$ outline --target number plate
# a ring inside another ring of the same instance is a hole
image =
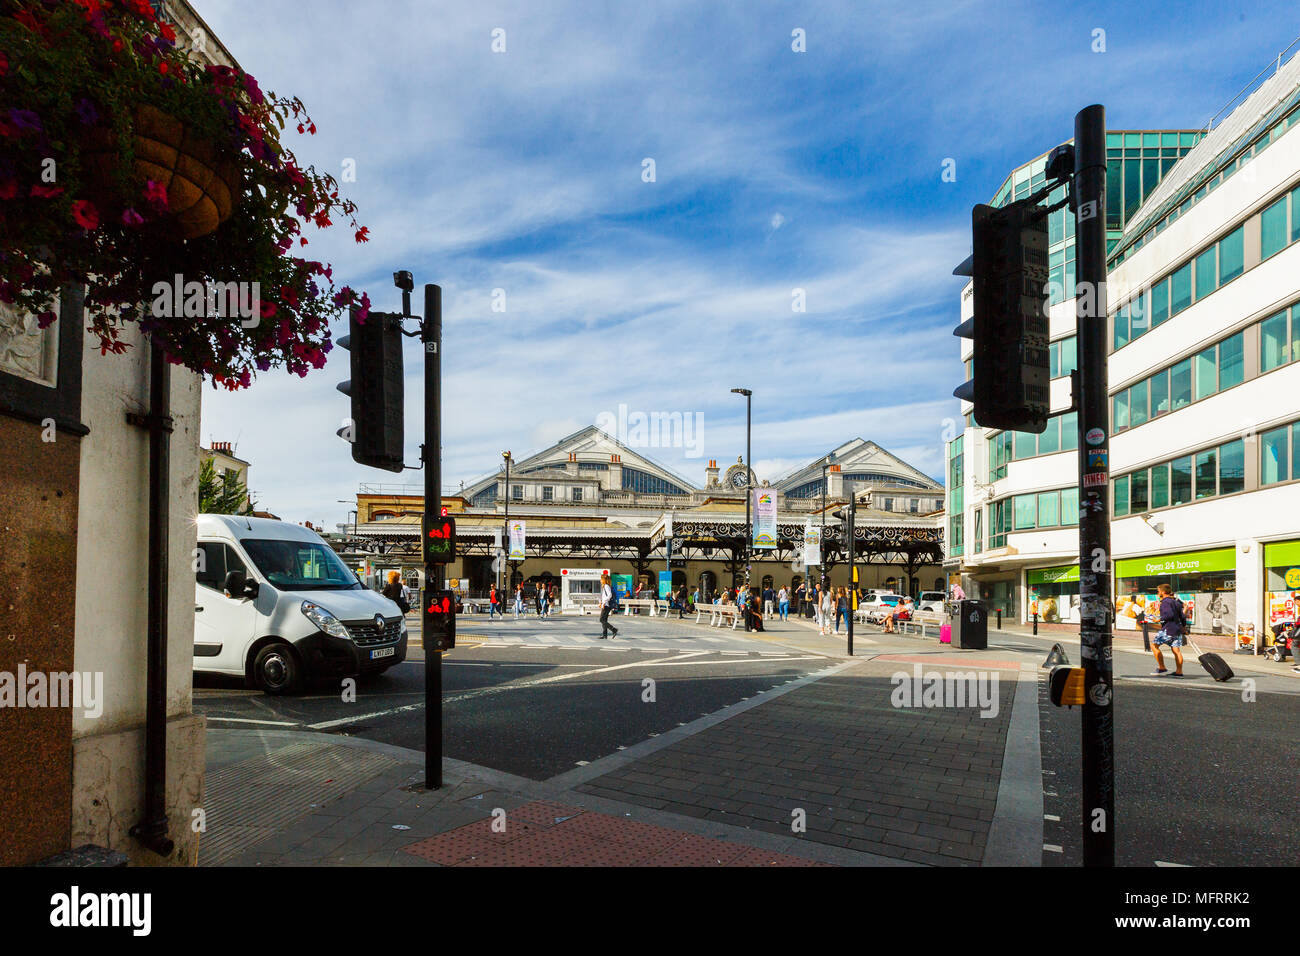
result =
[[[372,660],[377,659],[394,656],[395,654],[395,647],[387,647],[371,651],[370,657]]]

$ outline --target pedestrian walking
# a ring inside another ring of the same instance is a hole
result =
[[[491,620],[494,614],[499,615],[504,618],[503,611],[501,607],[501,597],[495,585],[490,588],[489,603],[489,619]]]
[[[386,584],[381,593],[395,603],[404,616],[410,609],[410,603],[404,596],[405,586],[401,583],[399,571],[394,570],[388,572]]]
[[[686,608],[687,592],[684,583],[678,589],[676,597],[679,614],[679,620],[683,619]]]
[[[1159,584],[1158,589],[1160,622],[1161,628],[1153,640],[1153,651],[1157,669],[1152,676],[1162,676],[1183,677],[1183,657],[1181,649],[1184,643],[1187,632],[1187,625],[1182,602],[1173,594],[1172,587],[1168,584]],[[1166,645],[1171,648],[1175,662],[1175,670],[1171,675],[1165,665],[1160,645]]]
[[[770,616],[773,612],[776,598],[774,591],[770,583],[765,586],[762,593],[763,599],[763,615]]]
[[[619,630],[613,625],[609,623],[609,616],[618,603],[609,575],[601,575],[601,581],[602,585],[600,601],[600,620],[602,628],[601,639],[608,639],[608,634],[611,630],[616,638]]]
[[[537,606],[539,619],[548,617],[549,601],[548,588],[544,584],[538,586],[537,597]]]
[[[783,622],[787,620],[789,608],[789,593],[786,587],[782,585],[777,598],[779,615]]]
[[[844,621],[846,632],[848,625],[848,615],[849,611],[848,606],[848,591],[844,588],[840,588],[837,595],[836,602],[836,614],[835,633],[839,634],[839,627],[841,619]]]
[[[821,626],[820,630],[823,635],[829,635],[834,611],[834,600],[830,589],[828,588],[822,592],[820,607],[821,611]]]
[[[521,615],[525,614],[525,598],[523,585],[521,582],[516,588],[514,600],[514,610],[515,620],[517,621]]]

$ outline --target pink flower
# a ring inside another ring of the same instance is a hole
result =
[[[165,211],[168,207],[168,198],[166,189],[160,184],[152,180],[148,180],[143,193],[146,200],[160,211]]]
[[[143,224],[144,220],[142,216],[132,208],[128,208],[122,213],[121,220],[123,224],[129,227],[137,227]]]

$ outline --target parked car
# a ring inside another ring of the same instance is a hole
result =
[[[917,610],[922,611],[933,612],[942,614],[944,610],[944,605],[947,599],[945,592],[939,591],[922,591],[917,602]]]
[[[292,693],[309,677],[339,678],[378,673],[406,660],[408,636],[404,618],[396,603],[364,585],[317,533],[305,527],[272,519],[222,515],[198,515],[199,566],[196,572],[194,649],[193,670],[239,676],[270,694]]]
[[[903,600],[903,595],[891,592],[881,592],[877,591],[860,603],[859,608],[863,613],[865,620],[871,623],[878,623],[884,620],[885,616]]]

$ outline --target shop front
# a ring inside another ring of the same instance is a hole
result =
[[[1017,619],[1019,574],[991,579],[980,578],[973,582],[978,590],[975,596],[983,603],[989,616],[995,615],[1000,611],[1003,617],[1013,621]]]
[[[1080,624],[1079,569],[1077,564],[1064,566],[1026,570],[1027,601],[1026,606],[1026,622],[1030,621],[1036,607],[1039,622]]]
[[[1231,547],[1120,560],[1115,563],[1116,630],[1137,630],[1138,615],[1145,613],[1150,624],[1158,627],[1158,586],[1167,583],[1184,605],[1184,613],[1194,633],[1235,634],[1237,610],[1235,549]]]
[[[1279,625],[1289,625],[1295,622],[1300,611],[1300,540],[1266,543],[1264,547],[1266,620],[1269,624],[1263,637],[1265,646],[1275,643],[1275,628]]]

